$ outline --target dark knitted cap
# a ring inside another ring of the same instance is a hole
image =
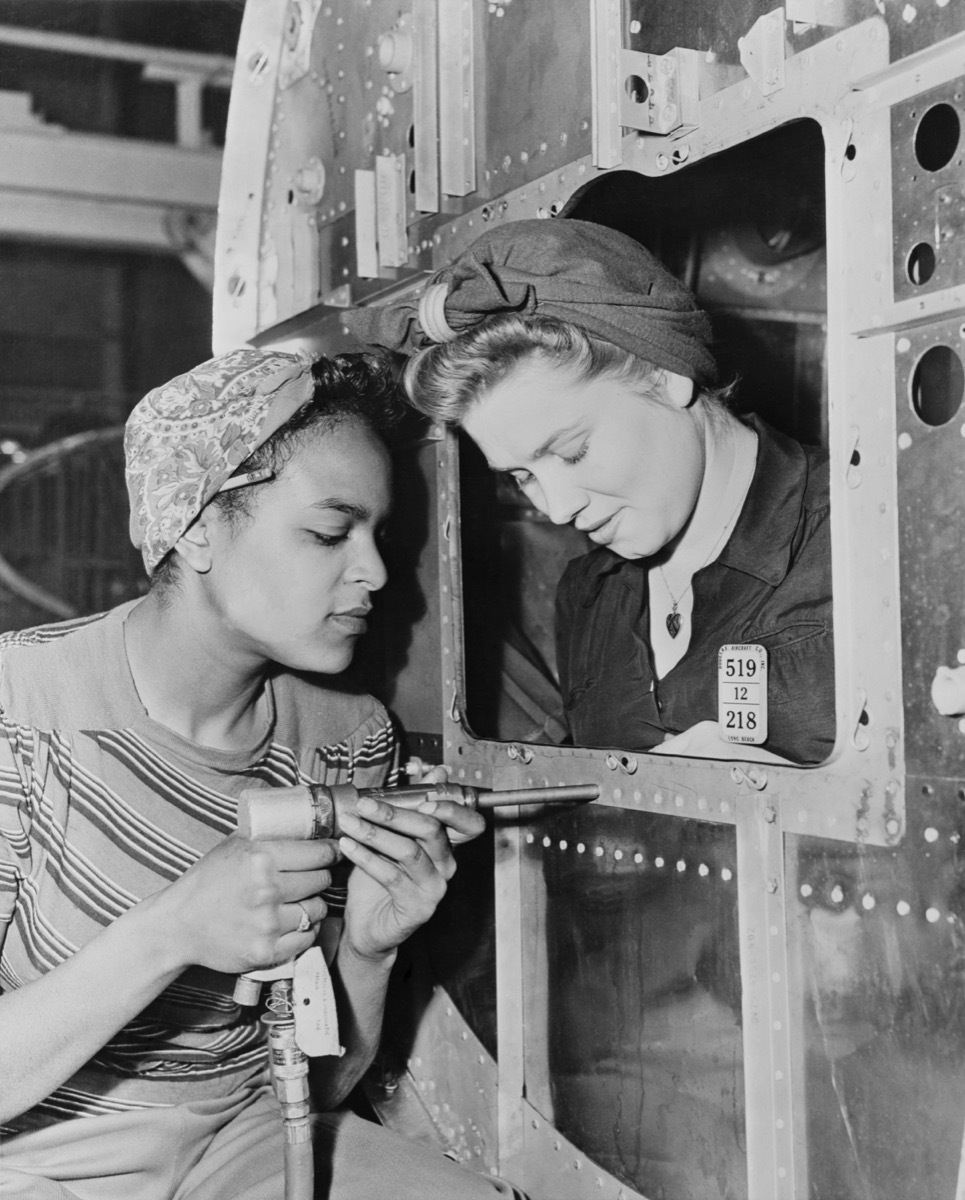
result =
[[[360,341],[411,354],[436,342],[451,340],[493,315],[513,312],[523,316],[550,316],[569,322],[658,366],[708,385],[716,379],[716,365],[708,347],[712,334],[707,314],[698,308],[691,293],[639,242],[606,226],[570,219],[534,219],[504,224],[485,233],[452,263],[434,274],[421,297],[405,298],[387,305],[353,309],[343,314],[343,325]]]

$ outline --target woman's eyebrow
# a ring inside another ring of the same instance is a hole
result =
[[[551,448],[556,442],[569,436],[579,429],[582,423],[582,419],[578,419],[569,425],[553,432],[530,456],[530,461],[537,461],[549,453]]]
[[[549,453],[554,444],[560,440],[570,436],[582,426],[582,419],[578,419],[568,426],[555,430],[531,453],[526,461],[535,462]],[[486,457],[487,465],[493,470],[499,472],[508,472],[522,468],[517,466],[509,467],[503,467],[494,464]]]
[[[359,521],[365,521],[371,518],[372,514],[370,508],[351,502],[335,497],[331,498],[325,498],[314,502],[307,507],[311,509],[326,510],[333,510],[351,517]]]
[[[318,500],[312,503],[308,508],[323,511],[333,511],[350,517],[359,523],[365,523],[374,520],[381,523],[388,519],[394,507],[391,502],[383,509],[377,512],[367,506],[335,497]]]

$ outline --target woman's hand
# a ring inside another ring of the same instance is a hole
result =
[[[240,973],[287,961],[310,947],[327,910],[319,894],[332,883],[329,868],[337,859],[337,847],[333,841],[253,841],[232,835],[196,862],[183,876],[150,899],[159,917],[167,919],[185,966],[195,964],[228,973]],[[297,931],[305,913],[312,925],[304,932]]]
[[[25,1111],[68,1079],[144,1009],[190,965],[199,965],[230,974],[273,965],[296,956],[311,945],[326,906],[317,893],[331,882],[329,868],[338,855],[333,841],[251,841],[232,835],[203,856],[177,880],[139,902],[64,961],[39,978],[0,996],[0,1053],[4,1083],[0,1097],[0,1122]],[[312,925],[306,932],[297,932],[304,908]]]
[[[345,918],[345,935],[355,952],[363,958],[382,959],[389,955],[434,913],[456,868],[451,842],[471,840],[486,828],[482,816],[468,807],[452,802],[428,802],[416,810],[408,810],[365,796],[359,800],[356,813],[345,813],[340,820],[345,834],[338,842],[343,854],[355,865],[349,879]]]
[[[661,744],[652,748],[648,753],[687,757],[783,764],[789,764],[790,760],[781,757],[758,746],[728,742],[720,737],[718,721],[702,721],[677,735],[670,736]]]

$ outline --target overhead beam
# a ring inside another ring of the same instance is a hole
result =
[[[0,24],[0,43],[19,46],[46,52],[73,54],[79,56],[137,63],[150,67],[155,72],[165,71],[163,78],[181,78],[191,74],[202,77],[209,86],[230,87],[234,64],[233,58],[222,55],[132,43],[124,41],[78,35],[28,27]]]
[[[0,239],[57,243],[178,255],[191,273],[209,290],[213,285],[213,242],[221,165],[221,151],[52,131],[41,126],[39,132],[0,128]]]
[[[168,211],[157,206],[30,192],[11,193],[0,189],[0,239],[51,242],[75,245],[136,250],[150,252],[170,252],[175,249],[167,232]]]
[[[150,205],[186,207],[216,210],[221,166],[221,152],[209,149],[190,149],[165,143],[83,134],[0,129],[0,192],[14,196],[27,192]]]

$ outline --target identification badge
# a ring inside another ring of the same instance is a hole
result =
[[[720,738],[727,742],[754,745],[763,744],[767,737],[767,650],[760,644],[729,644],[721,647],[718,656],[718,701]]]
[[[340,1056],[345,1053],[339,1042],[337,1013],[333,985],[321,948],[315,945],[296,959],[293,988],[295,1031],[295,1041],[301,1051],[309,1057],[328,1055]]]

